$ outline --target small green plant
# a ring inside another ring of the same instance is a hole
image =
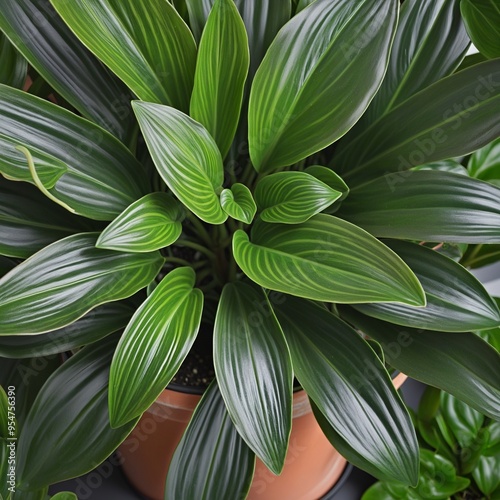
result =
[[[378,343],[391,365],[415,378],[445,390],[494,420],[500,418],[499,354],[470,331],[495,328],[500,322],[500,309],[479,282],[458,261],[474,266],[494,258],[500,239],[500,187],[483,179],[485,147],[500,136],[500,60],[464,61],[470,42],[456,0],[361,0],[13,0],[0,11],[0,271],[0,384],[16,387],[16,492],[42,497],[50,484],[83,474],[102,462],[128,436],[140,417],[176,375],[197,342],[205,343],[216,372],[175,455],[166,484],[166,498],[241,498],[249,491],[256,455],[277,475],[284,466],[291,426],[294,377],[310,397],[317,419],[334,446],[351,462],[382,479],[417,484],[420,452],[411,418],[391,383],[390,375],[360,331]],[[191,452],[204,450],[193,481]],[[18,498],[0,482],[3,498]],[[476,37],[481,23],[469,23]]]

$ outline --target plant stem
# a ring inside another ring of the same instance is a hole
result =
[[[176,241],[176,244],[190,248],[191,248],[200,252],[208,257],[212,260],[216,258],[216,257],[215,253],[202,245],[199,244],[188,240],[180,239]]]
[[[212,239],[210,235],[202,223],[195,215],[188,211],[187,217],[196,229],[198,235],[209,247],[213,247],[213,243]]]

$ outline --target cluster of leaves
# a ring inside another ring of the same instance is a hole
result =
[[[494,420],[500,418],[499,354],[471,331],[492,329],[500,323],[499,305],[457,260],[472,266],[495,260],[500,242],[500,193],[498,167],[500,59],[464,61],[470,41],[456,0],[406,0],[400,9],[399,0],[74,0],[14,0],[0,11],[0,194],[0,325],[1,385],[18,387],[19,436],[17,474],[19,493],[43,499],[47,485],[82,474],[104,460],[127,437],[139,418],[176,374],[198,338],[206,334],[213,340],[214,380],[204,394],[174,458],[166,484],[166,498],[239,498],[249,490],[256,455],[277,475],[284,466],[291,426],[294,376],[311,398],[316,418],[333,445],[352,462],[380,478],[417,483],[419,462],[418,445],[411,419],[379,357],[359,331],[377,341],[393,367],[448,392]],[[469,31],[481,39],[481,26],[467,13]],[[70,351],[79,351],[59,367],[58,355]],[[195,453],[197,482],[192,480]]]

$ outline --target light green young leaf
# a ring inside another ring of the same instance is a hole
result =
[[[467,30],[474,44],[480,52],[489,58],[496,58],[500,57],[500,6],[497,0],[461,0],[460,5],[461,10]]]
[[[244,184],[236,183],[229,189],[225,189],[221,192],[220,199],[221,205],[223,209],[227,214],[235,219],[243,222],[247,224],[251,223],[256,213],[257,207],[251,192]]]
[[[475,152],[471,157],[467,166],[471,177],[486,181],[496,185],[500,187],[500,138],[499,138]]]
[[[304,222],[325,209],[341,197],[342,193],[332,188],[309,173],[303,172],[289,171],[272,174],[264,177],[257,185],[255,192],[255,198],[260,212],[260,216],[263,221],[270,223],[298,224]]]
[[[227,218],[226,213],[222,210],[218,196],[221,191],[224,178],[224,169],[221,155],[214,140],[203,126],[180,111],[171,107],[150,103],[134,101],[133,106],[147,145],[157,169],[163,179],[181,202],[201,219],[212,224],[222,224]]]
[[[320,214],[299,225],[257,223],[252,232],[252,243],[246,233],[240,230],[234,234],[233,249],[235,260],[248,277],[265,288],[319,301],[346,303],[361,302],[398,302],[419,306],[425,305],[424,291],[414,274],[399,257],[371,235],[356,226],[335,217]]]
[[[191,268],[183,267],[171,271],[159,284],[133,316],[121,338],[114,355],[110,371],[109,404],[111,425],[116,428],[141,415],[157,398],[178,370],[196,338],[200,324],[203,305],[203,293],[198,289],[194,289],[195,273]]]
[[[70,2],[66,0],[51,0],[58,13],[88,48],[100,59],[142,100],[171,105],[185,111],[189,110],[189,100],[193,85],[196,56],[196,45],[190,30],[172,5],[165,0],[150,0],[146,2],[130,0],[82,0]]]
[[[94,248],[98,234],[87,233],[70,236],[47,246],[13,269],[0,280],[0,335],[36,334],[48,332],[71,324],[86,313],[99,305],[129,297],[148,285],[159,271],[163,263],[163,259],[159,253],[132,254]]]
[[[249,66],[249,54],[248,41],[244,24],[233,0],[217,0],[214,4],[201,38],[196,68],[194,89],[192,94],[190,108],[190,115],[204,126],[216,141],[223,159],[229,150],[236,131],[239,119],[245,84]]]
[[[279,324],[262,289],[243,283],[235,283],[225,285],[220,300],[214,327],[214,363],[217,380],[228,411],[239,433],[248,445],[272,472],[277,475],[281,473],[286,456],[292,421],[293,371],[288,347]]]
[[[147,195],[133,203],[104,230],[99,237],[96,244],[97,248],[109,249],[127,252],[151,252],[169,246],[177,240],[182,232],[183,207],[167,193],[158,192]]]
[[[353,126],[363,113],[378,89],[386,70],[391,44],[395,30],[399,3],[395,0],[360,0],[354,5],[346,1],[317,0],[285,25],[274,40],[256,74],[252,87],[249,106],[249,136],[250,154],[253,164],[258,171],[268,171],[281,166],[291,165],[331,144],[343,135]]]

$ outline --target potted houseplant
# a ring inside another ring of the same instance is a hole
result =
[[[457,1],[404,1],[402,8],[397,0],[276,1],[126,0],[15,0],[0,12],[1,45],[0,126],[1,217],[0,344],[3,388],[17,395],[16,422],[2,432],[2,443],[17,439],[14,487],[22,498],[44,498],[48,485],[90,471],[119,446],[173,378],[182,383],[181,366],[207,371],[203,396],[173,457],[165,488],[165,498],[240,498],[250,490],[256,455],[274,475],[283,471],[291,432],[294,376],[311,401],[314,415],[326,437],[346,459],[382,479],[396,479],[413,486],[418,478],[419,446],[408,414],[381,359],[400,371],[445,390],[491,418],[499,419],[498,353],[472,332],[499,326],[499,306],[459,262],[468,246],[500,243],[500,188],[469,175],[464,157],[500,136],[500,59],[462,62],[470,44]],[[467,29],[481,38],[480,24],[470,15]],[[488,249],[469,248],[469,260]],[[61,353],[77,352],[60,366]],[[8,421],[12,407],[3,406],[2,418]],[[1,495],[17,497],[4,483]],[[201,366],[191,364],[199,356],[209,361]]]

